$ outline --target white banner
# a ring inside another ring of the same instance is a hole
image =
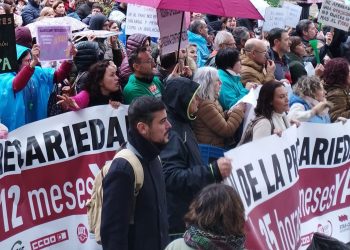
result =
[[[263,24],[263,31],[265,31],[267,32],[274,28],[280,28],[284,29],[285,27],[286,10],[285,10],[282,8],[267,7],[265,11],[265,15],[264,16],[265,20]]]
[[[226,182],[237,189],[241,197],[246,210],[247,222],[247,231],[246,249],[306,249],[311,242],[314,232],[320,232],[344,242],[350,242],[350,138],[349,134],[350,128],[349,120],[345,125],[341,123],[329,124],[321,124],[303,123],[299,128],[293,127],[283,132],[282,137],[275,135],[258,140],[241,146],[226,153],[225,156],[232,159],[233,172]]]

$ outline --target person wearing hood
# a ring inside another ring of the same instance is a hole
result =
[[[141,164],[143,171],[144,179],[142,187],[139,192],[136,198],[135,195],[134,185],[136,177],[130,162],[122,158],[115,158],[112,162],[109,170],[103,181],[103,199],[101,219],[101,236],[102,246],[104,250],[163,250],[168,242],[168,229],[165,187],[164,177],[162,171],[162,166],[158,155],[169,139],[169,132],[171,125],[167,119],[167,114],[165,106],[163,102],[155,97],[143,96],[134,100],[129,107],[128,112],[128,124],[129,122],[127,149],[131,150],[137,157]],[[135,223],[129,223],[132,216]]]
[[[172,126],[169,137],[169,142],[161,152],[160,155],[162,161],[164,174],[166,183],[169,229],[170,237],[174,239],[182,236],[185,231],[185,225],[183,218],[191,202],[197,193],[204,187],[211,183],[220,182],[225,178],[229,176],[231,172],[231,162],[229,159],[222,157],[206,166],[202,161],[198,144],[194,133],[191,127],[191,122],[196,118],[195,115],[198,109],[199,99],[197,92],[199,88],[199,84],[187,78],[178,77],[168,81],[163,96],[163,100],[167,107],[168,118]]]
[[[16,45],[17,57],[19,68],[17,72],[13,72],[0,74],[1,83],[0,86],[0,119],[3,124],[8,127],[9,131],[13,130],[28,123],[43,119],[47,117],[47,111],[48,99],[53,89],[53,84],[61,82],[67,77],[72,67],[72,63],[67,61],[63,62],[58,70],[54,71],[54,68],[43,68],[36,66],[39,62],[40,49],[38,45],[34,45],[32,50],[26,47],[20,45]],[[74,57],[76,52],[75,47],[73,46],[70,53]]]
[[[80,20],[83,20],[85,18],[90,14],[91,14],[92,8],[92,6],[95,1],[96,0],[87,0],[86,3],[80,5],[76,10],[76,14],[79,16]]]
[[[130,35],[127,40],[126,47],[126,55],[123,59],[120,68],[120,74],[119,74],[122,87],[124,88],[124,87],[127,83],[129,79],[129,76],[133,73],[132,66],[133,65],[129,65],[128,58],[137,48],[142,47],[146,47],[150,53],[151,51],[151,46],[150,48],[151,41],[150,37],[147,36],[143,34],[136,33],[131,35]]]
[[[41,9],[40,4],[40,0],[28,0],[28,1],[27,5],[23,8],[21,15],[23,20],[23,26],[25,26],[30,23],[33,23],[40,15],[40,11]]]
[[[189,29],[187,33],[188,33],[188,39],[190,43],[193,43],[197,45],[197,66],[200,67],[204,66],[209,57],[210,53],[210,52],[207,46],[208,32],[208,27],[204,20],[195,20],[193,21],[192,21]]]

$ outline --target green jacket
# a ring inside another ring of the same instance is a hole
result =
[[[162,96],[163,90],[163,86],[161,82],[158,77],[154,76],[153,81],[150,83],[143,82],[136,78],[134,74],[132,74],[129,78],[128,82],[124,88],[123,95],[124,96],[125,104],[129,104],[137,97],[146,95],[149,96],[153,96],[159,98],[163,97]]]

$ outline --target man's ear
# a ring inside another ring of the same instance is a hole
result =
[[[148,126],[147,124],[142,122],[138,122],[136,127],[139,133],[144,136],[148,133]]]

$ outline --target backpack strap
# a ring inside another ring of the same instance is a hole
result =
[[[143,185],[144,179],[144,174],[142,165],[140,161],[132,149],[129,149],[131,145],[132,144],[127,144],[130,145],[129,148],[123,149],[116,154],[116,158],[122,158],[128,161],[132,167],[134,172],[135,179],[134,186],[134,194],[132,204],[132,213],[130,214],[130,218],[129,222],[130,224],[134,224],[134,217],[136,206],[136,198],[139,192]]]

